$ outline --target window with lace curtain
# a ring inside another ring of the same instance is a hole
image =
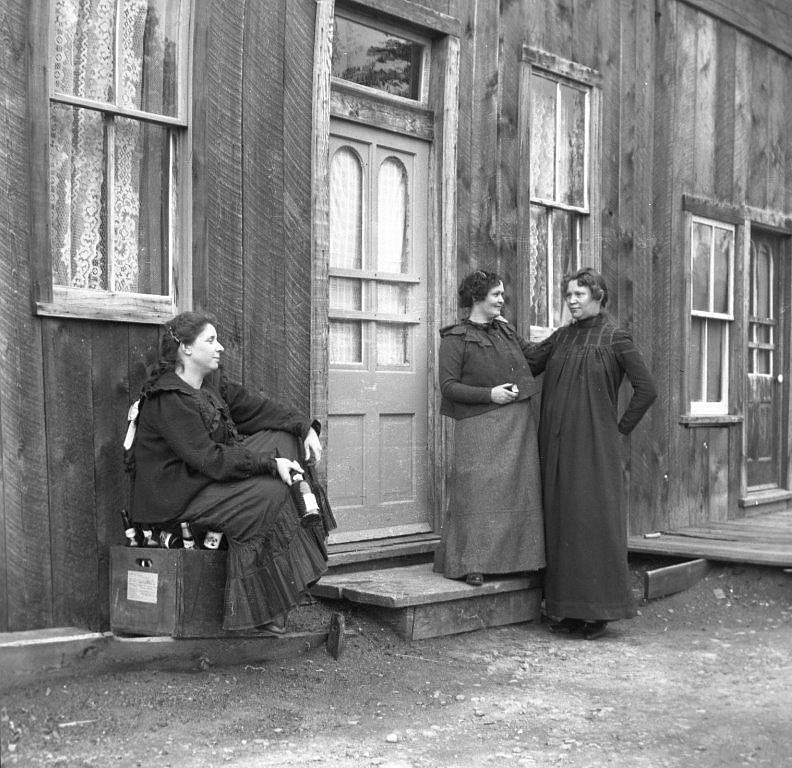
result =
[[[599,112],[599,75],[594,70],[525,46],[523,57],[525,62],[521,84],[521,121],[527,134],[524,141],[528,164],[528,178],[520,182],[527,187],[522,214],[526,222],[526,284],[529,321],[534,335],[541,335],[563,324],[565,309],[560,290],[562,276],[585,265],[597,266],[599,258],[591,212],[598,196],[599,180],[599,150],[596,126]]]
[[[185,232],[187,203],[186,142],[186,77],[190,0],[54,0],[51,4],[49,138],[49,220],[52,291],[51,310],[87,317],[156,321],[184,306],[189,270],[185,267],[189,240]]]

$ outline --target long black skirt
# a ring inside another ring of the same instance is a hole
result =
[[[322,526],[306,529],[301,525],[287,486],[278,478],[266,474],[237,481],[213,483],[202,490],[190,503],[180,518],[200,528],[222,532],[227,537],[228,553],[223,628],[229,630],[249,629],[283,617],[299,603],[306,591],[327,570],[327,557]],[[299,439],[286,432],[265,430],[245,438],[245,446],[256,452],[270,452],[277,449],[280,456],[301,460]]]

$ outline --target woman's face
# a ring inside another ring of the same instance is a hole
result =
[[[501,314],[504,303],[504,287],[502,281],[491,288],[486,296],[480,302],[475,302],[475,305],[489,320]]]
[[[581,320],[599,314],[600,310],[601,300],[595,300],[592,295],[590,288],[584,285],[578,285],[577,281],[573,279],[568,282],[565,298],[571,315],[574,320]]]
[[[185,356],[189,359],[191,367],[204,374],[215,370],[219,367],[220,354],[224,349],[218,339],[215,327],[211,324],[207,324],[199,334],[193,343],[189,345],[184,345]]]

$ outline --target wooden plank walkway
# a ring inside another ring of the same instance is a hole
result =
[[[631,553],[692,557],[720,561],[784,567],[792,567],[792,511],[783,511],[730,521],[716,522],[665,531],[658,537],[629,536],[628,547]]]

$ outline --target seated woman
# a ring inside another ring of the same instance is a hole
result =
[[[166,323],[161,342],[159,366],[142,387],[133,453],[135,472],[131,518],[139,523],[172,524],[186,521],[195,527],[224,533],[228,542],[228,569],[223,626],[226,630],[252,629],[277,634],[283,633],[287,612],[298,604],[304,592],[327,570],[323,528],[303,528],[289,492],[291,470],[301,470],[297,457],[322,459],[317,423],[268,398],[253,394],[221,377],[217,386],[210,383],[223,351],[211,316],[186,311]]]

